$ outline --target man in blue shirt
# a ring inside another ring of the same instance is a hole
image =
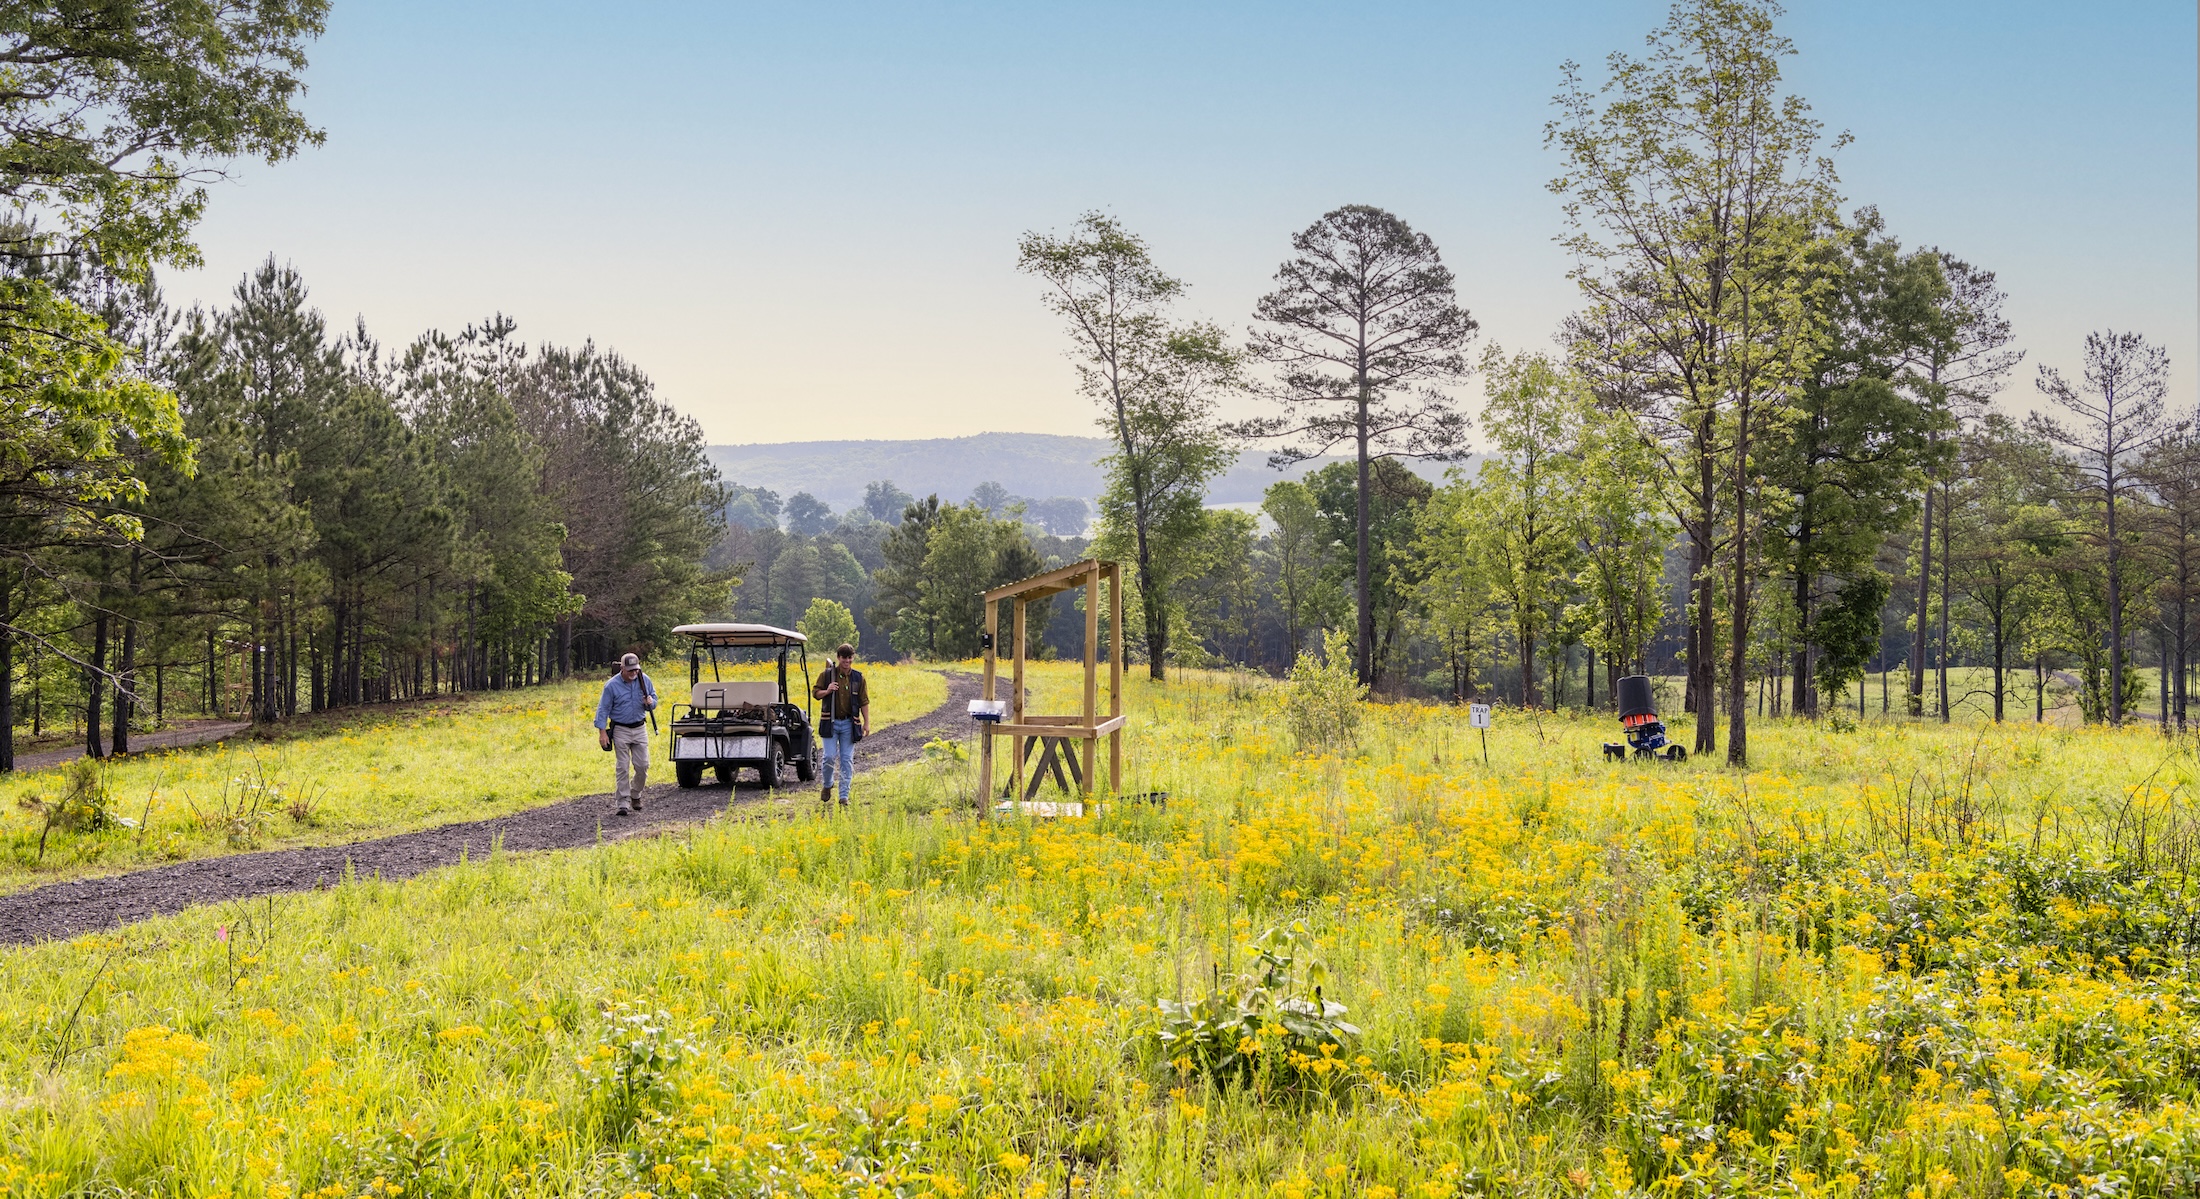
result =
[[[641,810],[649,762],[648,737],[642,726],[658,701],[652,680],[642,672],[638,656],[630,652],[623,656],[618,674],[607,680],[598,704],[595,720],[601,748],[615,751],[615,794],[619,801],[618,816]]]

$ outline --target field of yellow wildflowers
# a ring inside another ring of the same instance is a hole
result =
[[[687,834],[525,859],[498,856],[413,879],[189,912],[105,936],[0,953],[0,1193],[236,1196],[693,1195],[1864,1196],[2191,1195],[2200,1179],[2200,995],[2188,963],[2200,919],[2191,891],[2193,753],[2147,732],[1876,725],[1846,735],[1772,724],[1754,733],[1758,768],[1606,766],[1607,721],[1501,714],[1487,766],[1456,712],[1408,705],[1371,709],[1356,753],[1312,758],[1278,739],[1275,689],[1219,675],[1132,686],[1126,791],[1169,793],[1079,820],[975,819],[967,762],[948,752],[870,779],[855,814],[723,820]],[[1066,695],[1067,679],[1043,667],[1041,691]]]
[[[601,680],[579,680],[520,691],[487,693],[345,714],[339,723],[265,741],[246,737],[211,746],[136,755],[116,761],[95,775],[104,793],[100,820],[71,820],[49,832],[47,815],[68,798],[70,771],[58,769],[0,778],[0,893],[85,874],[113,873],[168,861],[256,849],[333,844],[508,813],[559,799],[610,790],[610,758],[598,751],[591,725]],[[892,724],[930,711],[946,699],[945,679],[935,671],[867,663],[874,696],[874,724]],[[684,661],[654,669],[669,701],[686,674]],[[660,781],[669,781],[661,733],[655,740]]]

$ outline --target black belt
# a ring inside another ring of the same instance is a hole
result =
[[[637,728],[642,727],[644,721],[626,722],[611,721],[610,723],[615,727],[624,728]]]

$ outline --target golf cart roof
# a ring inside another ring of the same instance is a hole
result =
[[[805,644],[807,639],[802,633],[762,624],[734,623],[703,623],[678,626],[672,630],[675,635],[687,636],[706,646],[721,647],[770,647]]]

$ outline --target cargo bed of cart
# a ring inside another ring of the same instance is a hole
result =
[[[733,785],[743,769],[755,769],[761,786],[778,787],[785,769],[792,765],[798,781],[812,781],[815,769],[815,739],[807,703],[810,691],[804,634],[761,624],[711,623],[678,626],[672,632],[689,640],[690,690],[688,702],[672,704],[670,755],[679,787],[698,787],[707,768],[721,784]],[[739,680],[723,677],[740,665],[774,662],[777,677],[769,680]],[[790,666],[800,666],[804,706],[791,703]]]

